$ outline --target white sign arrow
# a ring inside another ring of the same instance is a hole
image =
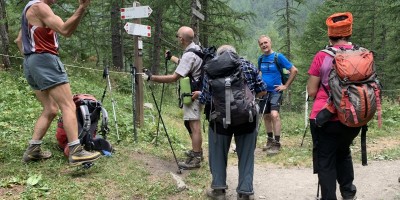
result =
[[[121,19],[126,19],[141,18],[145,18],[149,17],[152,12],[152,9],[148,6],[138,6],[140,7],[136,7],[122,8],[120,9],[121,15]]]
[[[151,26],[138,24],[132,23],[127,22],[124,27],[124,28],[128,34],[132,35],[148,37],[151,37]]]

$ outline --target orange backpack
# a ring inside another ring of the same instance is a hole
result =
[[[339,119],[342,123],[350,127],[358,127],[366,125],[373,117],[377,111],[378,113],[378,125],[381,126],[381,86],[377,78],[374,62],[373,52],[361,47],[355,46],[351,49],[337,48],[332,47],[322,50],[333,57],[333,64],[331,72],[329,74],[329,81],[330,93],[322,83],[322,85],[327,93],[330,95],[331,105],[334,105]]]

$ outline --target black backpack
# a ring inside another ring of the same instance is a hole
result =
[[[187,76],[190,78],[191,85],[191,88],[192,92],[195,91],[201,91],[203,82],[204,72],[204,68],[205,64],[214,58],[216,54],[216,47],[214,46],[210,46],[212,47],[201,47],[201,50],[197,50],[193,48],[187,50],[186,52],[192,52],[202,59],[202,63],[200,68],[201,70],[201,75],[199,79],[197,80],[195,80],[191,75]]]
[[[87,94],[76,94],[73,96],[73,100],[76,106],[76,110],[78,126],[78,137],[81,143],[86,150],[90,151],[94,150],[99,151],[104,154],[111,153],[113,149],[111,145],[107,140],[107,135],[109,131],[108,124],[108,114],[106,110],[102,105],[93,95]],[[58,126],[56,132],[56,136],[60,149],[64,150],[68,143],[66,134],[63,127],[63,121],[61,116],[58,121]],[[100,129],[98,129],[99,125],[98,123],[101,117],[101,122]],[[99,135],[100,132],[101,138]]]
[[[209,120],[220,123],[226,128],[229,126],[235,126],[254,121],[256,117],[257,110],[256,109],[255,97],[247,85],[242,69],[240,60],[237,54],[230,51],[226,51],[206,64],[204,70],[209,79],[208,82],[211,94],[211,105],[212,109]]]

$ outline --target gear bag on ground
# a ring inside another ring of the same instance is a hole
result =
[[[108,125],[108,115],[107,111],[103,108],[101,102],[96,99],[93,95],[87,94],[76,94],[73,96],[73,100],[76,106],[76,112],[78,124],[78,137],[81,143],[87,151],[100,151],[104,155],[111,154],[113,149],[110,143],[106,139],[109,130]],[[68,143],[67,137],[63,125],[63,121],[61,116],[58,121],[58,126],[56,132],[56,136],[58,143],[59,148],[64,151],[64,154],[68,157],[69,151],[67,143]],[[101,118],[100,130],[98,130],[98,122]],[[97,133],[100,133],[100,137]]]

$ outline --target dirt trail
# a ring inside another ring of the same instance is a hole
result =
[[[260,165],[256,164],[255,169],[254,181],[255,199],[280,200],[290,200],[294,199],[299,200],[314,200],[317,192],[317,175],[312,174],[312,168],[282,168],[271,166]],[[396,161],[369,161],[369,165],[364,167],[360,164],[354,164],[355,172],[355,179],[354,183],[357,187],[357,200],[400,200],[400,185],[399,181],[400,173],[400,160]],[[236,199],[237,173],[237,166],[231,165],[228,168],[228,199]],[[337,197],[341,200],[340,195],[338,192]]]

